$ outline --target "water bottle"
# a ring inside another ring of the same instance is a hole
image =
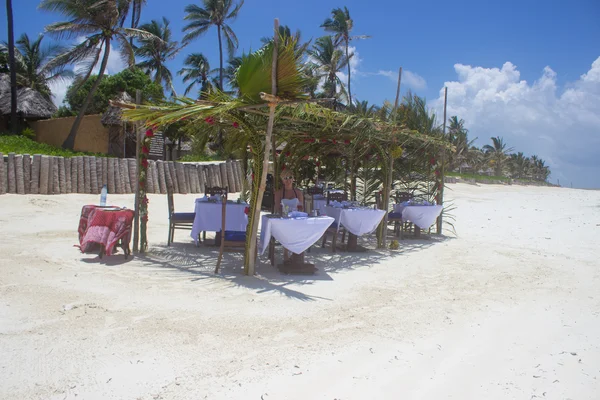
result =
[[[100,205],[101,206],[106,206],[107,192],[107,185],[103,185],[101,192]]]

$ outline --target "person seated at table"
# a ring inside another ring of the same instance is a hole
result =
[[[302,191],[294,187],[293,184],[294,180],[292,172],[288,170],[283,170],[280,175],[283,185],[282,189],[276,191],[274,195],[275,209],[275,213],[278,213],[282,211],[282,203],[288,207],[289,211],[302,211],[304,202]]]

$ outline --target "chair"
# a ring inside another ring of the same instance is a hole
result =
[[[226,231],[227,192],[225,190],[225,193],[221,195],[222,208],[221,236],[219,254],[217,264],[214,272],[217,274],[222,260],[223,253],[226,248],[230,249],[245,250],[246,240],[246,231]]]
[[[174,209],[173,188],[169,185],[167,185],[167,196],[168,204],[169,220],[168,247],[173,242],[174,234],[175,229],[180,229],[191,230],[192,228],[195,217],[195,212],[189,213],[176,213]]]
[[[403,221],[402,217],[402,213],[398,212],[392,212],[388,214],[388,225],[393,223],[394,227],[394,232],[396,236],[400,236],[402,239],[402,234],[404,230],[408,228],[410,230],[412,223]],[[414,194],[407,192],[403,192],[397,191],[394,197],[396,204],[398,204],[414,199]]]
[[[206,196],[223,195],[223,193],[227,194],[228,192],[228,187],[220,187],[216,186],[212,187],[206,186],[205,189],[205,194]]]
[[[338,233],[342,232],[342,243],[344,243],[346,235],[346,232],[343,226],[339,226],[339,222],[331,225],[325,232],[323,236],[322,247],[323,248],[325,247],[327,238],[327,233],[332,233],[332,252],[336,252],[337,239]],[[346,201],[348,197],[345,191],[341,193],[337,193],[327,192],[327,205],[332,201],[336,201],[340,202],[342,201]]]
[[[314,196],[317,195],[323,195],[324,191],[322,187],[312,186],[314,187],[307,187],[304,192],[310,196],[304,196],[304,211],[309,213],[313,210],[314,206]]]
[[[206,186],[205,189],[205,196],[209,196],[207,197],[218,195],[223,196],[223,195],[227,196],[228,191],[228,187],[224,187],[214,186],[215,187]],[[203,235],[202,239],[205,244],[206,240],[206,231],[203,231],[202,234]]]

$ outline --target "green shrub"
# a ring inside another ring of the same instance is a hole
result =
[[[35,140],[36,136],[36,134],[34,130],[30,128],[26,128],[22,130],[21,135],[29,139],[34,140]]]
[[[81,156],[87,155],[90,156],[107,157],[109,155],[80,152],[76,152],[48,145],[49,144],[39,143],[24,136],[6,135],[0,135],[0,152],[6,154],[13,152],[19,154],[31,154],[29,155],[37,154],[66,157]]]

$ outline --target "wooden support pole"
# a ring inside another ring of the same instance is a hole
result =
[[[53,178],[52,183],[53,181],[52,189],[53,189],[52,193],[55,194],[60,194],[61,192],[60,186],[60,182],[59,161],[60,157],[54,156],[52,162],[52,176]]]
[[[96,157],[96,169],[97,183],[100,193],[104,185],[103,182],[103,158],[98,157],[97,159]]]
[[[120,170],[121,170],[124,182],[124,193],[133,193],[130,177],[128,160],[124,158],[120,159],[119,160],[120,166]]]
[[[84,160],[82,156],[78,156],[76,157],[77,163],[77,193],[85,193],[85,183],[84,179],[85,175],[84,168]]]
[[[439,178],[440,180],[440,187],[438,188],[437,205],[443,205],[443,199],[445,183],[445,172],[446,156],[445,158],[446,149],[442,147],[441,152],[441,169]],[[444,120],[443,125],[443,138],[446,139],[446,124],[447,114],[446,116],[447,108],[447,86],[444,89],[444,103],[443,116]],[[437,234],[440,235],[442,234],[443,220],[443,212],[437,217]]]
[[[24,184],[24,189],[26,194],[29,194],[31,189],[31,158],[29,154],[24,154],[23,157],[23,162]]]
[[[275,117],[276,103],[269,103],[269,116],[265,140],[265,144],[262,169],[258,181],[258,192],[253,200],[251,213],[248,242],[245,253],[244,262],[245,271],[247,275],[254,275],[255,271],[255,267],[257,243],[257,236],[262,199],[264,195],[268,171],[272,137]],[[271,96],[277,97],[277,77],[278,57],[279,35],[279,21],[275,18],[274,25],[271,80]]]
[[[6,178],[7,177],[6,172],[4,158],[3,154],[0,151],[0,195],[5,194],[6,194],[7,185]]]
[[[39,194],[40,178],[40,171],[41,155],[36,154],[33,155],[31,171],[31,181],[30,194]]]
[[[158,178],[160,193],[162,194],[166,194],[166,179],[165,172],[164,163],[161,159],[156,162],[157,164]]]
[[[39,190],[39,194],[48,194],[49,177],[49,173],[50,157],[48,156],[40,156],[40,175]]]
[[[17,194],[25,194],[24,172],[23,161],[23,157],[21,154],[17,154],[14,159],[15,167],[16,184]]]
[[[7,175],[8,183],[8,193],[15,194],[17,193],[16,175],[15,170],[15,153],[9,153],[8,156],[8,171]]]
[[[90,176],[90,181],[91,193],[94,194],[98,194],[100,193],[100,189],[98,185],[97,173],[96,166],[97,168],[96,158],[95,156],[91,156],[90,158],[89,156]]]
[[[140,200],[139,195],[140,189],[139,185],[140,175],[140,165],[141,143],[141,135],[139,123],[135,123],[134,128],[136,144],[136,175],[135,186],[134,209],[134,213],[133,252],[138,252],[139,246],[140,223],[139,210],[139,202]],[[136,104],[141,104],[141,90],[137,89],[136,92]]]
[[[58,158],[59,180],[60,190],[60,194],[66,194],[67,192],[67,179],[65,162],[65,158],[64,157],[60,157]]]

